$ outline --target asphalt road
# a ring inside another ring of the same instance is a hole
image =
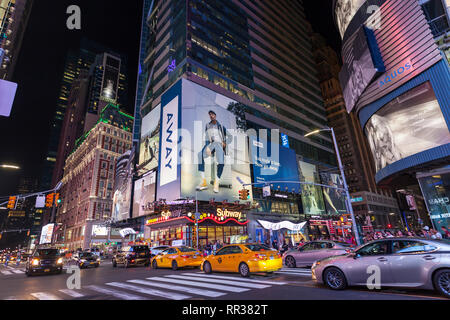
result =
[[[365,288],[350,288],[344,291],[333,291],[321,285],[315,283],[311,280],[310,269],[284,269],[269,276],[261,275],[253,275],[249,278],[242,278],[239,274],[221,273],[206,275],[198,269],[186,269],[174,271],[169,269],[162,269],[154,270],[150,268],[140,267],[125,268],[121,267],[113,268],[110,261],[104,261],[99,268],[83,269],[80,274],[81,289],[68,290],[67,281],[70,276],[66,271],[59,275],[43,275],[27,277],[24,272],[24,265],[4,267],[0,265],[0,300],[377,300],[447,300],[434,292],[426,291],[397,289],[369,290]]]

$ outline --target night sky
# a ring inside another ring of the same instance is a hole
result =
[[[6,196],[15,193],[19,177],[23,176],[40,178],[43,162],[46,156],[50,131],[50,125],[55,108],[66,54],[70,48],[77,49],[82,37],[95,41],[117,52],[128,56],[128,76],[129,82],[128,105],[123,109],[133,115],[137,73],[141,14],[142,0],[35,0],[34,5],[23,43],[13,80],[20,83],[10,118],[0,117],[0,164],[10,163],[19,165],[22,169],[18,172],[8,171],[0,168],[0,196]],[[331,15],[331,0],[304,0],[307,15],[315,30],[327,38],[331,46],[336,50],[340,47],[339,37]],[[82,30],[69,31],[66,26],[66,8],[72,4],[80,5],[82,13]]]

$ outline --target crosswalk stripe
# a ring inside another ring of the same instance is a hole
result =
[[[13,273],[9,271],[1,271],[2,274],[6,275],[10,275]]]
[[[279,282],[263,280],[251,279],[245,279],[241,277],[223,276],[205,274],[187,273],[183,273],[183,275],[188,275],[198,277],[202,277],[222,279],[227,279],[238,280],[248,282],[265,284],[276,285],[284,285],[287,283],[283,282]]]
[[[232,285],[256,289],[262,289],[270,287],[269,285],[256,284],[243,282],[234,281],[230,281],[219,279],[208,278],[200,277],[195,277],[195,281],[206,282],[220,283],[221,284]],[[191,276],[170,275],[167,276],[167,277],[179,279],[185,279],[192,280]]]
[[[249,291],[249,289],[243,288],[220,285],[209,283],[200,283],[193,281],[186,281],[182,280],[165,278],[161,277],[152,277],[146,279],[156,281],[166,282],[185,285],[196,287],[200,287],[205,288],[214,289],[231,292],[239,293],[247,291]]]
[[[112,283],[106,283],[107,285],[134,291],[140,293],[148,295],[158,296],[174,300],[182,300],[191,298],[190,296],[179,294],[178,293],[166,292],[158,290],[151,289],[139,287],[137,286],[124,283],[114,282],[110,282]]]
[[[94,285],[90,285],[85,287],[87,289],[91,290],[108,295],[113,296],[120,299],[127,300],[145,300],[145,298],[143,297],[132,294],[126,293],[120,291],[109,289]]]
[[[50,293],[42,292],[38,292],[36,293],[31,293],[30,295],[38,299],[39,300],[60,300],[62,299]]]
[[[13,273],[19,274],[23,274],[24,272],[24,271],[16,269],[17,270],[12,270]]]
[[[75,290],[66,289],[63,289],[59,290],[59,291],[74,298],[79,298],[84,297],[84,295],[80,293]]]
[[[147,286],[151,286],[168,289],[171,290],[176,290],[183,291],[187,293],[205,296],[210,297],[219,297],[225,295],[225,293],[223,293],[215,291],[200,289],[186,287],[174,285],[160,283],[147,281],[143,280],[128,280],[127,282],[145,285]]]

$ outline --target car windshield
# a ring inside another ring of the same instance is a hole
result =
[[[352,244],[351,244],[344,242],[334,242],[340,246],[345,247],[352,247]]]
[[[146,246],[134,246],[132,249],[132,251],[137,252],[142,252],[149,251],[149,248]]]
[[[245,245],[246,247],[252,251],[271,251],[272,249],[264,245],[258,244],[252,244],[248,245]]]
[[[88,258],[93,256],[93,254],[89,252],[83,252],[85,253],[81,253],[79,254],[80,258]]]
[[[56,249],[39,249],[41,250],[37,250],[36,255],[39,256],[58,256],[59,254],[58,250]]]
[[[181,252],[193,252],[197,251],[196,249],[189,247],[178,247],[178,250]]]

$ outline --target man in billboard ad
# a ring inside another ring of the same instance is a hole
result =
[[[161,105],[159,105],[148,114],[148,115],[143,118],[142,123],[142,132],[140,145],[139,162],[139,171],[143,173],[150,171],[158,166],[159,153],[160,131],[160,125]]]
[[[195,197],[197,191],[198,200],[209,201],[212,197],[217,201],[226,200],[230,202],[239,201],[239,191],[243,185],[238,181],[238,177],[245,183],[251,183],[250,165],[248,153],[248,146],[245,123],[239,116],[240,112],[236,109],[239,104],[235,101],[208,89],[183,79],[182,135],[181,178],[181,193],[183,197]]]
[[[256,136],[250,136],[250,146],[252,158],[254,181],[256,183],[269,183],[274,191],[299,192],[300,190],[300,185],[293,183],[271,183],[271,181],[281,181],[292,182],[299,181],[299,175],[295,151],[291,149],[283,147],[276,143],[267,142],[267,140],[263,139],[256,140]],[[257,186],[260,187],[265,186],[262,184]]]
[[[155,200],[156,184],[156,171],[153,171],[148,174],[135,182],[134,196],[133,207],[133,218],[143,216],[150,214],[154,212],[153,205]]]
[[[308,215],[321,215],[325,214],[325,208],[323,196],[322,192],[321,187],[310,184],[302,184],[302,201],[304,213]],[[315,183],[320,183],[317,172],[319,171],[316,165],[304,162],[305,161],[299,161],[300,175],[300,181],[304,182]]]
[[[115,190],[113,198],[113,210],[112,214],[114,221],[119,221],[128,219],[130,216],[132,186],[132,182],[134,171],[134,153],[135,155],[134,148],[117,159],[116,168],[116,173],[114,187],[115,185]]]
[[[389,165],[406,157],[443,145],[450,143],[450,133],[435,95],[430,83],[426,82],[396,98],[376,112],[370,119],[365,126],[365,130],[375,162],[377,171],[378,171]]]

